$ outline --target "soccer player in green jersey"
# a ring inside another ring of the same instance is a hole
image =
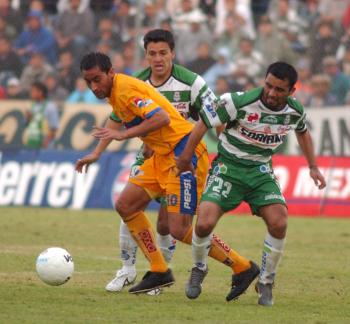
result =
[[[207,102],[213,102],[218,99],[200,76],[179,65],[173,63],[175,56],[175,45],[172,33],[168,31],[160,29],[156,29],[148,32],[144,37],[144,46],[146,58],[149,67],[133,75],[156,88],[162,95],[166,97],[185,119],[189,119],[198,120],[198,116],[203,104],[203,99]],[[121,252],[122,268],[117,271],[115,276],[106,286],[106,291],[116,292],[120,291],[127,285],[131,284],[136,279],[136,259],[137,245],[132,237],[126,224],[121,222],[119,233],[119,243]],[[174,252],[176,242],[170,234],[168,220],[168,214],[164,197],[160,197],[160,208],[157,223],[157,240],[161,251],[166,261],[170,261]],[[258,271],[258,267],[253,267],[237,254],[234,258],[231,250],[231,258],[221,261],[233,268],[234,273],[244,272],[245,279],[249,273],[257,275]],[[136,175],[139,171],[139,167],[143,164],[145,159],[151,156],[152,152],[146,145],[142,149],[138,154],[135,162],[131,169],[130,177]],[[119,118],[113,112],[110,117],[110,121],[120,122]],[[160,289],[149,291],[148,294],[158,294]],[[250,283],[248,279],[242,286],[245,290]]]
[[[200,286],[207,272],[207,255],[211,234],[216,224],[224,213],[234,209],[244,200],[249,204],[253,214],[260,216],[266,224],[267,231],[263,246],[261,271],[256,287],[259,296],[258,303],[265,306],[273,305],[272,289],[278,264],[284,247],[287,227],[287,212],[286,203],[272,169],[271,158],[283,142],[289,132],[294,130],[300,147],[308,162],[311,177],[318,188],[323,189],[327,184],[317,165],[311,137],[305,122],[306,117],[303,106],[292,96],[297,78],[297,73],[291,65],[283,62],[275,62],[268,67],[263,87],[256,88],[247,92],[227,93],[221,96],[219,101],[212,105],[208,105],[199,113],[201,117],[191,135],[183,152],[176,160],[179,173],[192,169],[190,158],[194,148],[209,128],[226,124],[226,128],[220,136],[217,156],[214,160],[200,204],[198,217],[192,239],[192,252],[194,264],[189,281],[186,286],[186,295],[190,298],[197,298],[200,292]],[[240,281],[239,274],[231,284],[238,285]]]

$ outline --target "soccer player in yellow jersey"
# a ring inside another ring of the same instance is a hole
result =
[[[89,87],[99,99],[108,98],[114,113],[123,123],[118,123],[111,120],[107,121],[106,127],[96,127],[93,135],[100,140],[94,152],[77,161],[76,170],[81,173],[84,166],[88,166],[97,160],[102,152],[113,139],[120,141],[138,136],[155,153],[144,162],[137,174],[131,177],[115,204],[116,210],[127,225],[133,237],[149,261],[152,269],[147,272],[140,283],[132,287],[128,292],[135,293],[147,292],[156,288],[173,284],[174,280],[171,270],[167,266],[154,238],[153,230],[144,210],[154,197],[167,196],[167,209],[169,216],[169,227],[171,235],[176,239],[188,244],[192,243],[192,217],[196,211],[198,201],[204,186],[208,168],[208,157],[205,144],[201,141],[196,148],[192,158],[192,162],[196,170],[195,176],[190,172],[183,172],[178,178],[175,163],[175,157],[180,155],[193,128],[192,124],[184,119],[171,103],[151,86],[135,78],[120,74],[114,74],[109,57],[101,53],[89,53],[83,57],[80,68]],[[230,293],[233,299],[243,293],[259,273],[259,269],[256,264],[244,258],[231,249],[221,240],[217,236],[213,236],[209,255],[221,262],[228,265],[243,278],[238,285],[232,286]],[[204,278],[201,274],[196,280],[201,282]],[[206,101],[205,93],[203,99],[203,104],[211,104]]]

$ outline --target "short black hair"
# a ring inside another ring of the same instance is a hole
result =
[[[172,51],[175,47],[175,43],[173,34],[169,31],[164,29],[154,29],[148,32],[147,32],[143,39],[144,43],[144,49],[147,50],[147,47],[150,42],[166,42],[169,46]]]
[[[42,94],[45,99],[46,99],[48,94],[48,90],[45,84],[39,81],[36,81],[31,84],[31,87],[34,87],[40,91],[41,91]]]
[[[292,89],[297,81],[298,80],[298,76],[297,72],[293,66],[289,64],[284,62],[279,61],[271,64],[267,69],[266,75],[265,78],[270,73],[279,79],[283,80],[287,79],[289,82],[289,89]]]
[[[91,52],[85,55],[84,55],[82,59],[81,58],[80,69],[82,71],[91,69],[95,67],[99,67],[102,72],[108,73],[112,67],[112,64],[110,58],[106,55],[100,52]]]

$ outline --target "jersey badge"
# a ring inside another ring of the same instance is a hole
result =
[[[173,100],[176,102],[180,101],[181,100],[181,96],[179,91],[175,91],[173,96]]]
[[[247,121],[251,123],[254,123],[259,121],[260,117],[258,113],[250,113],[247,118]]]

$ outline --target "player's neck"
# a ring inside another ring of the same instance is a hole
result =
[[[162,75],[156,75],[155,73],[151,73],[150,81],[151,83],[154,87],[158,87],[162,85],[168,80],[171,75],[172,70],[170,69],[168,72]]]

